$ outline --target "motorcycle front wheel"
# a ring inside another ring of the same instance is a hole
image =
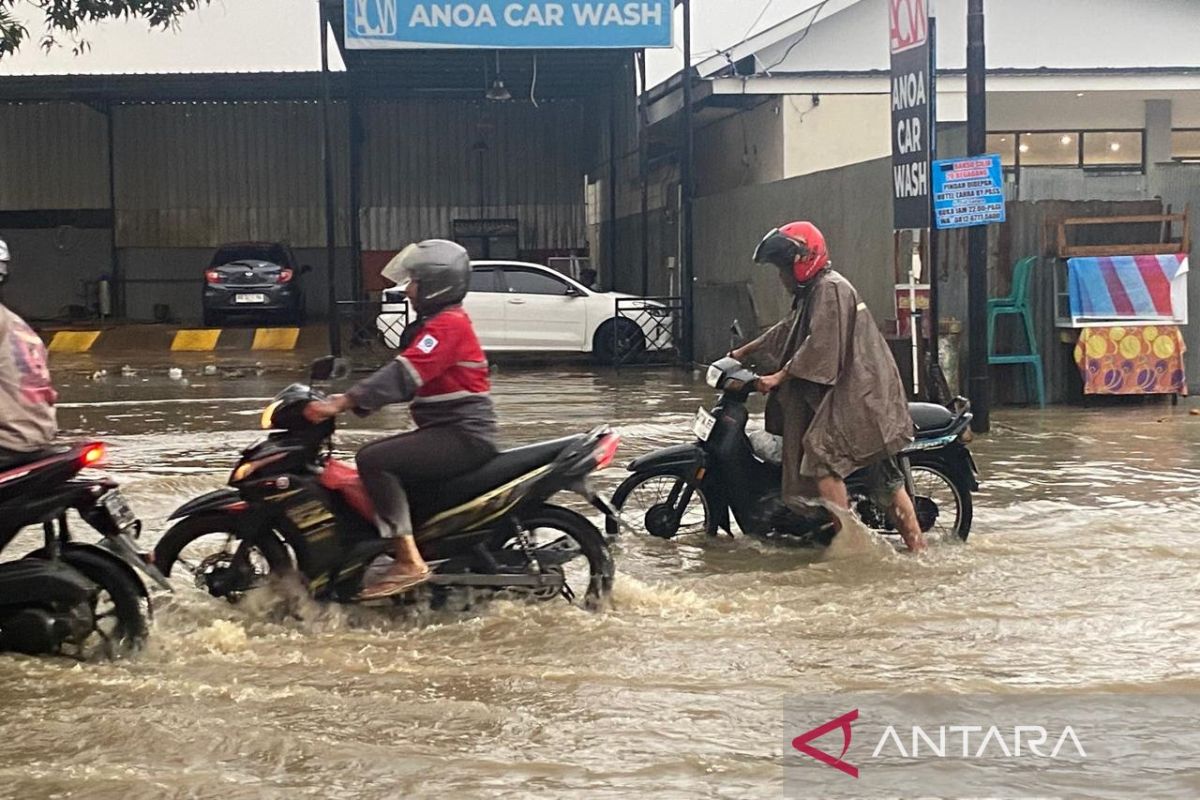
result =
[[[286,546],[272,534],[258,537],[253,542],[243,537],[236,519],[224,514],[209,514],[184,519],[172,527],[157,544],[154,551],[154,563],[165,576],[171,577],[177,565],[187,572],[196,587],[216,597],[222,597],[235,604],[249,591],[265,584],[270,575],[283,573],[293,567],[292,559]]]
[[[973,503],[970,489],[962,485],[947,466],[937,459],[922,460],[912,459],[910,464],[914,493],[914,507],[923,533],[948,541],[966,541],[969,535],[973,518]]]
[[[617,488],[611,502],[624,518],[635,525],[635,532],[667,539],[680,535],[700,533],[716,536],[717,524],[708,499],[701,488],[692,485],[678,472],[662,471],[658,472],[635,473],[626,478]],[[617,533],[617,524],[610,519],[606,525],[609,535]]]

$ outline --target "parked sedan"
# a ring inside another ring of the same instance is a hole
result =
[[[204,324],[213,328],[233,319],[255,323],[273,320],[301,324],[304,318],[305,302],[300,276],[310,270],[308,266],[299,267],[290,248],[280,243],[244,242],[223,245],[216,251],[206,272],[202,301]]]
[[[485,350],[492,352],[591,352],[598,361],[610,363],[647,350],[664,350],[672,346],[670,310],[661,304],[621,293],[593,291],[559,272],[537,264],[500,261],[473,261],[470,290],[464,303]],[[376,324],[389,347],[398,347],[404,326],[415,318],[415,312],[405,304],[402,290],[388,289]],[[617,316],[617,299],[623,300],[621,315]]]

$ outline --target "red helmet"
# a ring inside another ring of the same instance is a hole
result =
[[[824,236],[816,226],[807,221],[796,221],[770,231],[759,243],[753,256],[755,263],[770,263],[783,270],[790,269],[797,283],[805,283],[829,264],[829,257]]]

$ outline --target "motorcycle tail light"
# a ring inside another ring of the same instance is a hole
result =
[[[82,453],[80,459],[83,467],[95,466],[101,463],[104,459],[106,455],[106,448],[104,444],[100,443],[96,443],[87,446]]]
[[[602,437],[593,453],[596,465],[595,470],[601,470],[609,466],[613,461],[620,443],[620,438],[619,434],[612,432]]]

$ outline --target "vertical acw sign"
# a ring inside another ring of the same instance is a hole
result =
[[[893,179],[894,229],[927,228],[930,224],[930,64],[927,0],[888,0],[890,20],[892,155]]]

